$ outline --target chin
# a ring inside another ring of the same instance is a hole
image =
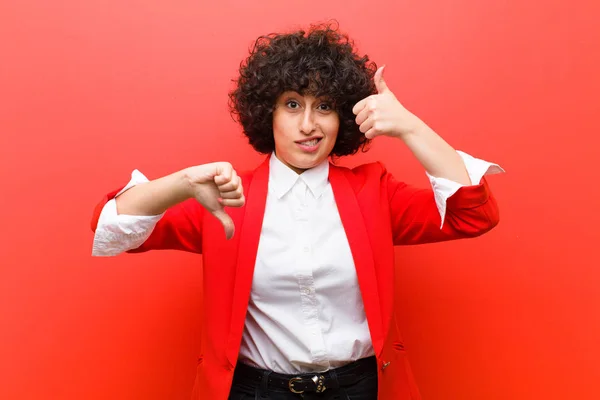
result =
[[[316,156],[313,156],[303,157],[293,164],[296,168],[307,169],[313,168],[317,166],[327,159],[327,157],[319,156],[314,155]]]
[[[306,170],[313,168],[317,166],[328,159],[328,154],[300,154],[293,152],[289,152],[287,153],[283,153],[279,159],[290,167],[298,172]]]

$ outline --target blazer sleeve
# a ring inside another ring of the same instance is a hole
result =
[[[445,220],[442,226],[441,216],[436,205],[433,190],[416,188],[396,179],[384,169],[383,178],[383,184],[386,188],[389,204],[394,245],[412,245],[452,240],[479,236],[493,229],[499,223],[499,212],[497,203],[491,192],[487,180],[483,177],[478,185],[460,187],[447,201]]]
[[[204,216],[204,208],[194,199],[189,199],[174,206],[167,210],[153,228],[146,240],[138,247],[125,250],[129,253],[138,253],[153,250],[181,250],[196,253],[202,253],[202,224]],[[91,221],[91,230],[97,234],[98,223],[103,210],[107,203],[115,198],[122,188],[120,188],[104,196],[94,209]],[[119,237],[129,233],[114,228],[114,234],[110,235],[111,231],[110,227],[103,227],[103,240],[108,242],[103,245],[110,247],[112,241],[114,245],[123,238]],[[109,235],[105,236],[108,230]]]

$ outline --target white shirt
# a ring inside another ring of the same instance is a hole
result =
[[[327,160],[318,166],[299,175],[273,156],[270,160],[270,172],[267,198],[245,328],[240,351],[240,361],[261,368],[289,374],[306,371],[325,370],[341,366],[353,360],[373,355],[369,331],[354,264],[350,249],[335,202],[333,192],[328,180],[329,164]]]
[[[280,373],[293,374],[303,372],[325,371],[374,354],[352,255],[340,218],[328,178],[329,165],[327,161],[299,175],[281,162],[273,155],[270,160],[269,183],[264,219],[258,248],[252,287],[239,358],[241,362]],[[106,204],[100,216],[94,239],[93,256],[116,255],[139,246],[145,241],[162,215],[141,217],[117,214],[114,198]],[[443,224],[447,199],[462,186],[455,182],[429,176]],[[501,167],[459,152],[464,161],[473,184],[478,184],[485,174],[502,172]],[[140,172],[134,171],[131,181],[120,193],[136,184],[147,180]]]

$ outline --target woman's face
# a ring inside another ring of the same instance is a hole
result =
[[[288,91],[280,95],[276,102],[275,109],[273,113],[273,129],[275,145],[275,153],[278,159],[299,174],[306,170],[316,166],[328,158],[335,144],[339,128],[339,115],[333,110],[332,105],[326,98],[319,98],[309,95],[301,95],[292,91]]]

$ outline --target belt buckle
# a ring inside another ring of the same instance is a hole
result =
[[[303,391],[305,390],[296,390],[294,387],[294,383],[303,381],[302,380],[302,378],[297,377],[293,377],[295,378],[290,379],[288,383],[289,388],[292,393],[300,394],[305,392]]]
[[[314,383],[315,383],[317,387],[316,392],[318,393],[322,393],[327,389],[325,385],[324,384],[325,378],[323,375],[317,376],[315,375],[312,379]]]
[[[316,393],[323,393],[327,388],[324,383],[326,378],[322,375],[318,376],[316,375],[310,379],[316,384]],[[288,386],[291,392],[296,394],[300,394],[304,393],[304,390],[299,390],[294,388],[294,384],[297,382],[302,382],[302,378],[294,377],[288,381]]]

